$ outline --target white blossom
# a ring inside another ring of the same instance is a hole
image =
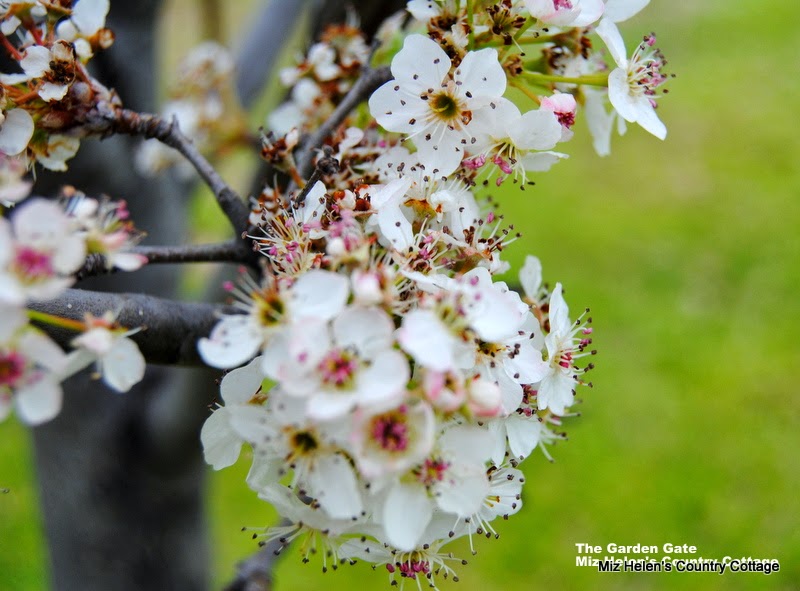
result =
[[[421,35],[409,35],[402,49],[393,59],[391,68],[395,80],[388,82],[375,91],[369,100],[370,112],[385,129],[406,134],[414,141],[420,158],[434,175],[448,175],[457,169],[468,148],[477,141],[473,123],[485,117],[505,91],[506,77],[498,60],[496,50],[489,48],[467,54],[451,74],[451,60],[437,43]]]

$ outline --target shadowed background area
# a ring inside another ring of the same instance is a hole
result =
[[[658,111],[670,131],[664,144],[636,128],[612,140],[612,156],[602,159],[593,154],[588,137],[578,137],[563,148],[572,155],[523,193],[511,187],[494,193],[508,219],[525,235],[506,252],[516,270],[528,251],[542,258],[546,281],[562,281],[574,313],[591,305],[598,353],[593,390],[581,390],[580,418],[565,421],[570,441],[553,447],[554,465],[537,453],[523,464],[527,479],[522,513],[497,524],[500,540],[476,540],[479,554],[459,570],[459,590],[494,590],[554,588],[651,589],[794,589],[800,582],[800,464],[796,456],[800,411],[792,369],[800,366],[798,293],[800,289],[800,202],[800,145],[793,123],[800,100],[800,81],[791,67],[800,53],[800,37],[795,30],[800,8],[783,0],[683,3],[654,0],[644,12],[621,27],[629,49],[643,33],[654,31],[676,77]],[[12,419],[0,425],[0,486],[11,490],[0,496],[0,589],[36,591],[47,587],[47,556],[33,470],[30,434]],[[596,544],[693,544],[703,557],[746,556],[780,559],[782,570],[776,574],[599,574],[592,568],[575,567],[576,542]],[[242,527],[271,525],[276,515],[244,486],[247,460],[210,477],[207,497],[215,587],[232,578],[234,563],[257,549]],[[382,588],[388,577],[363,565],[322,575],[315,564],[305,565],[289,550],[276,570],[276,590]],[[195,40],[196,7],[190,0],[172,0],[161,27],[165,73]],[[241,28],[250,2],[239,2],[225,21],[232,39]],[[196,206],[202,232],[211,232],[216,213]],[[454,544],[455,553],[470,558],[466,544]]]

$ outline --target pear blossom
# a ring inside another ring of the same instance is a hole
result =
[[[256,491],[267,490],[274,486],[285,471],[285,467],[288,463],[293,471],[291,486],[314,498],[330,517],[336,519],[352,519],[359,516],[363,508],[358,482],[349,458],[342,452],[340,442],[337,442],[337,425],[317,421],[307,415],[303,401],[286,395],[277,388],[268,393],[263,416],[252,411],[246,413],[239,407],[230,420],[234,429],[254,446],[254,461],[247,483]]]
[[[110,8],[110,0],[77,0],[74,4],[69,18],[61,21],[56,28],[56,32],[59,37],[67,41],[75,41],[81,38],[90,38],[97,34],[105,25],[105,21]]]
[[[382,510],[382,519],[386,538],[397,550],[412,551],[418,544],[436,509],[463,518],[478,512],[489,489],[489,483],[485,473],[484,462],[487,458],[491,439],[489,432],[479,427],[463,425],[450,428],[438,440],[433,454],[412,470],[412,478],[398,480],[391,486],[386,494]]]
[[[46,101],[59,101],[63,99],[75,77],[75,51],[71,43],[62,40],[55,42],[51,48],[37,45],[28,48],[20,64],[28,80],[42,79],[43,81],[38,91],[39,96]]]
[[[573,137],[574,133],[571,128],[574,124],[577,108],[577,104],[573,95],[569,93],[556,93],[549,97],[542,97],[540,105],[542,109],[551,111],[556,115],[558,120],[562,127],[560,142],[568,141]]]
[[[128,219],[129,215],[126,201],[111,202],[107,199],[102,200],[92,199],[79,192],[75,192],[70,198],[66,208],[67,213],[74,219],[78,226],[78,235],[85,240],[87,247],[87,254],[102,254],[108,270],[115,268],[126,271],[133,271],[140,268],[147,263],[147,256],[130,252],[140,237]]]
[[[613,21],[604,19],[596,28],[596,32],[606,44],[617,66],[608,76],[608,97],[611,104],[622,119],[633,123],[637,123],[647,131],[662,140],[666,137],[666,127],[660,120],[655,111],[655,100],[657,89],[667,81],[667,76],[660,71],[666,63],[662,54],[654,48],[655,36],[649,35],[638,45],[630,59],[628,59],[623,39]]]
[[[599,20],[603,13],[605,8],[603,0],[524,0],[524,4],[531,14],[546,25],[578,27],[585,27]]]
[[[282,322],[310,318],[326,321],[336,317],[343,309],[349,295],[349,282],[344,276],[321,270],[313,270],[304,274],[290,287],[282,287],[271,283],[262,288],[251,284],[249,292],[240,291],[242,299],[238,306],[247,314],[239,315],[225,315],[214,328],[208,338],[201,338],[198,343],[198,351],[205,362],[213,367],[226,368],[236,367],[249,360],[268,345],[269,341],[284,330]]]
[[[43,145],[37,144],[31,144],[30,148],[37,162],[49,170],[62,172],[67,170],[66,161],[74,157],[80,146],[80,142],[79,138],[60,134],[51,134],[47,139],[47,143]]]
[[[379,308],[352,306],[342,310],[332,323],[311,318],[293,324],[286,335],[286,343],[276,339],[264,352],[264,365],[267,375],[278,382],[287,394],[307,398],[307,416],[317,420],[331,420],[341,417],[357,406],[394,406],[403,399],[410,374],[406,358],[393,348],[394,325],[387,313]]]
[[[260,369],[261,360],[258,356],[247,365],[228,372],[223,378],[220,384],[220,396],[226,405],[219,405],[203,425],[200,435],[206,462],[217,470],[233,465],[239,457],[242,445],[247,436],[233,426],[233,417],[237,415],[241,422],[248,425],[247,416],[251,414],[258,419],[266,420],[267,414],[261,403],[265,397],[262,388],[264,377]]]
[[[55,297],[72,283],[71,273],[77,271],[84,261],[86,249],[83,240],[73,232],[72,223],[60,207],[54,203],[41,199],[33,199],[19,207],[10,221],[0,218],[0,297],[0,301],[15,304],[21,304],[28,300],[40,301]]]
[[[56,375],[63,369],[65,362],[65,355],[57,345],[46,336],[33,329],[26,329],[22,333],[0,342],[0,420],[6,418],[13,407],[21,420],[29,425],[38,425],[53,419],[61,410],[63,393]]]
[[[562,138],[563,132],[559,119],[553,110],[544,107],[522,114],[517,106],[507,99],[499,99],[493,112],[475,125],[480,125],[482,139],[470,150],[480,158],[479,166],[484,162],[490,161],[496,165],[502,175],[513,175],[516,181],[520,177],[523,183],[526,179],[526,171],[547,171],[554,162],[567,156],[551,151]],[[476,157],[469,162],[476,163]]]
[[[117,326],[113,313],[108,312],[101,317],[95,317],[88,313],[85,319],[86,331],[72,340],[72,346],[76,348],[67,357],[66,366],[63,371],[62,379],[74,374],[94,362],[97,367],[97,373],[109,387],[119,392],[127,392],[134,385],[142,380],[145,370],[145,360],[137,345],[128,337],[140,329],[136,329],[127,331]]]
[[[422,461],[432,451],[435,435],[435,418],[431,407],[424,401],[412,405],[402,404],[396,408],[380,412],[360,410],[354,414],[350,445],[360,474],[368,479],[378,479],[404,473]]]
[[[422,35],[410,35],[406,39],[402,50],[394,57],[391,67],[395,80],[388,82],[375,91],[369,100],[370,111],[381,126],[390,131],[405,133],[416,145],[420,160],[425,162],[432,174],[446,176],[457,169],[468,148],[477,141],[474,123],[485,117],[505,91],[506,77],[498,60],[496,50],[489,48],[467,54],[451,75],[452,62],[439,44]]]
[[[568,407],[572,405],[576,387],[579,383],[578,375],[584,371],[574,366],[576,358],[592,353],[585,350],[592,340],[586,337],[592,333],[592,329],[583,325],[581,322],[573,323],[569,320],[569,313],[567,305],[563,298],[561,284],[558,283],[550,296],[549,311],[550,332],[545,338],[545,345],[547,350],[549,369],[546,375],[539,384],[537,397],[539,410],[549,409],[556,415],[563,415]]]

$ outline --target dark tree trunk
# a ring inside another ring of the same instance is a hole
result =
[[[126,395],[115,394],[84,372],[66,382],[64,408],[57,419],[33,431],[45,526],[50,550],[52,588],[62,591],[170,589],[203,590],[208,584],[208,548],[202,508],[204,469],[197,432],[208,411],[202,394],[181,408],[182,416],[172,418],[174,425],[158,425],[156,408],[172,398],[170,405],[179,408],[175,387],[176,373],[189,371],[149,367],[145,380]],[[116,137],[103,141],[85,140],[67,175],[40,175],[36,190],[40,194],[54,194],[60,184],[71,183],[91,195],[108,194],[115,199],[127,199],[135,223],[148,232],[148,244],[177,244],[184,243],[187,187],[168,178],[154,180],[141,177],[131,167],[134,138]],[[117,90],[127,107],[145,111],[154,111],[156,82],[155,25],[160,1],[152,0],[128,3],[113,2],[108,21],[117,38],[114,47],[93,59],[97,78]],[[133,274],[117,274],[84,282],[81,287],[115,291],[135,291],[164,296],[174,295],[176,284],[174,269],[156,266]]]

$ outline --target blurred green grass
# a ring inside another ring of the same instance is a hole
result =
[[[796,330],[800,325],[800,202],[800,149],[795,122],[800,104],[798,6],[784,0],[748,0],[675,3],[655,0],[647,10],[621,28],[629,46],[654,27],[676,77],[659,111],[670,132],[664,144],[635,127],[624,138],[614,137],[610,158],[596,158],[584,137],[566,146],[573,157],[538,179],[534,190],[497,194],[506,215],[525,236],[506,252],[516,269],[528,251],[541,257],[547,281],[562,281],[573,311],[591,305],[598,353],[593,390],[582,390],[581,418],[566,422],[571,441],[554,446],[554,465],[535,455],[523,465],[528,478],[522,513],[499,525],[500,540],[478,540],[479,554],[460,570],[459,589],[484,591],[545,588],[654,589],[796,589],[800,584],[800,463],[796,457],[800,411],[793,371],[800,366]],[[13,420],[0,425],[0,486],[12,489],[0,499],[0,586],[22,591],[46,588],[46,562],[28,436]],[[779,558],[783,570],[776,574],[604,574],[575,566],[575,543],[694,544],[704,557],[747,556]],[[240,527],[268,525],[275,517],[243,484],[246,461],[210,477],[209,506],[216,587],[231,576],[235,562],[257,549]],[[325,575],[288,552],[276,572],[276,590],[380,588],[386,576],[361,565]],[[168,52],[181,40],[171,35]]]

